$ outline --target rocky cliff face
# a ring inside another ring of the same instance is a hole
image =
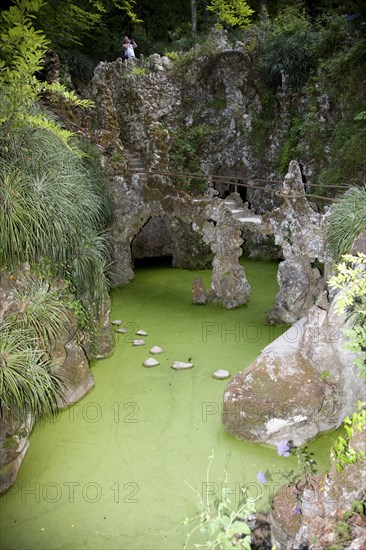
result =
[[[198,284],[198,302],[245,303],[248,293],[240,281],[243,271],[238,267],[239,249],[244,248],[251,256],[260,257],[262,248],[266,257],[285,259],[279,266],[278,278],[280,290],[275,307],[267,319],[270,323],[294,322],[303,316],[324,288],[324,274],[318,267],[326,262],[324,247],[324,232],[326,217],[311,207],[306,198],[299,163],[293,163],[283,183],[273,179],[274,164],[280,141],[279,136],[285,131],[290,99],[282,93],[278,99],[278,121],[282,122],[273,134],[265,153],[253,147],[253,121],[264,108],[260,101],[258,71],[244,43],[230,50],[224,38],[220,34],[212,44],[212,52],[202,51],[198,48],[193,60],[174,63],[156,54],[144,61],[124,63],[101,63],[96,69],[91,89],[97,108],[97,129],[92,137],[105,150],[104,161],[109,178],[109,192],[114,204],[115,222],[110,232],[115,262],[114,284],[124,284],[133,278],[133,253],[139,258],[153,250],[153,256],[167,254],[156,229],[163,218],[174,266],[194,268],[212,265],[214,269],[211,295],[204,297]],[[262,216],[263,226],[242,224],[232,242],[242,242],[233,251],[236,261],[229,261],[228,236],[222,237],[226,258],[225,263],[218,259],[220,247],[213,244],[213,234],[224,234],[224,229],[208,228],[211,218],[207,210],[199,215],[199,200],[193,199],[197,207],[190,219],[183,211],[198,191],[199,181],[193,178],[178,179],[177,149],[181,153],[187,147],[191,157],[195,156],[195,147],[208,199],[234,190],[237,183],[259,181],[252,187],[238,187],[239,198],[238,211]],[[244,296],[239,300],[222,299],[223,294],[234,293],[235,289]],[[223,273],[236,272],[232,281],[225,280]],[[217,174],[225,179],[204,177],[204,174]],[[141,245],[142,237],[149,245],[145,252]],[[182,242],[191,244],[182,252]],[[169,206],[175,196],[174,207]]]

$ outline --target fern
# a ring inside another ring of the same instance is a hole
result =
[[[59,83],[49,83],[39,81],[36,75],[42,70],[44,58],[49,44],[46,38],[41,31],[35,30],[32,24],[33,13],[38,11],[44,3],[42,0],[16,0],[11,8],[7,11],[2,12],[0,19],[0,45],[4,58],[0,63],[0,80],[1,106],[0,125],[5,125],[8,131],[20,127],[29,126],[43,128],[57,135],[70,148],[77,151],[71,144],[73,134],[63,129],[55,122],[49,119],[46,115],[33,115],[32,110],[37,101],[46,93],[60,96],[72,104],[84,108],[93,106],[92,101],[79,99],[74,92],[69,91]]]

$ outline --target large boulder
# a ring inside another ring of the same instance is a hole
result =
[[[357,406],[357,400],[365,400],[365,382],[359,378],[357,368],[354,363],[358,354],[344,349],[345,338],[343,329],[351,326],[346,314],[338,314],[336,305],[339,295],[333,299],[328,311],[324,310],[324,298],[320,299],[318,304],[309,309],[308,315],[296,323],[278,339],[264,349],[257,359],[246,369],[232,378],[225,391],[223,401],[223,422],[227,431],[237,437],[255,442],[275,444],[282,440],[292,440],[295,445],[300,445],[315,437],[320,433],[339,427],[347,414],[351,414]]]
[[[222,420],[227,431],[235,436],[252,442],[276,444],[283,440],[292,440],[296,446],[318,435],[319,425],[328,424],[328,429],[335,426],[331,421],[327,424],[327,416],[328,407],[327,402],[332,394],[331,386],[321,379],[307,358],[299,350],[286,343],[286,335],[277,344],[268,346],[261,354],[246,370],[239,373],[231,379],[224,393]]]

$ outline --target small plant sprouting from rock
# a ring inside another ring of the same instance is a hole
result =
[[[366,460],[366,453],[362,451],[356,451],[351,444],[351,440],[356,430],[362,432],[366,425],[366,404],[358,400],[358,411],[353,413],[351,417],[349,415],[344,419],[343,424],[347,434],[347,437],[339,436],[332,449],[332,454],[335,460],[335,464],[336,470],[340,473],[346,464],[353,464],[358,460]]]
[[[294,486],[296,491],[296,502],[292,512],[296,515],[301,515],[302,496],[304,488],[311,485],[312,476],[317,473],[316,464],[313,453],[308,450],[307,446],[303,447],[294,446],[291,441],[280,441],[278,445],[278,454],[287,458],[294,455],[297,459],[297,467],[290,470],[283,470],[276,472],[272,472],[266,471],[264,474],[261,470],[257,475],[257,478],[260,483],[266,483],[272,481],[276,478],[282,481],[284,480],[288,486]]]
[[[230,492],[227,488],[228,478],[227,473],[224,482],[221,487],[221,493],[218,498],[207,491],[205,495],[201,495],[198,491],[190,486],[197,496],[198,502],[198,515],[192,518],[186,518],[183,524],[187,526],[194,523],[194,526],[188,534],[183,549],[185,550],[193,533],[198,530],[204,536],[206,540],[205,544],[196,544],[196,548],[204,548],[212,550],[238,548],[250,550],[251,546],[251,531],[247,521],[248,516],[255,512],[255,503],[256,499],[251,498],[247,493],[245,488],[242,488],[242,497],[235,511],[229,497]],[[214,458],[214,454],[212,451],[206,473],[206,488],[210,483],[210,469]]]

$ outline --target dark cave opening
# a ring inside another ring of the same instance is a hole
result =
[[[135,268],[158,267],[172,267],[173,255],[165,255],[163,256],[146,257],[140,258],[133,258],[134,269]]]

